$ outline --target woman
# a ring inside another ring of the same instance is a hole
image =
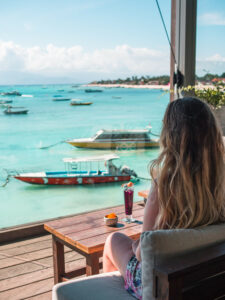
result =
[[[150,172],[153,179],[153,184],[145,207],[143,225],[142,231],[162,229],[187,228],[192,228],[198,226],[206,226],[215,223],[225,221],[225,148],[223,142],[221,131],[217,123],[213,114],[207,105],[198,99],[188,97],[171,102],[168,106],[163,121],[163,126],[160,139],[161,149],[159,157],[152,163]],[[124,234],[117,232],[108,237],[105,245],[103,257],[103,268],[104,272],[110,272],[115,270],[119,270],[124,278],[126,290],[138,299],[142,299],[141,278],[141,262],[140,245],[139,241],[134,242]],[[153,172],[157,174],[160,174],[154,179]]]

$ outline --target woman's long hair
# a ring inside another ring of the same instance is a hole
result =
[[[172,102],[168,106],[163,121],[163,126],[160,139],[161,147],[161,152],[158,159],[154,160],[151,166],[151,176],[156,172],[159,174],[157,183],[158,189],[159,212],[154,229],[185,228],[191,228],[225,221],[225,148],[221,131],[213,114],[208,105],[198,99],[186,97]]]

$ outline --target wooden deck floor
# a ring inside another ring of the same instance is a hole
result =
[[[40,300],[51,300],[51,290],[54,283],[53,280],[53,269],[52,246],[51,235],[46,235],[44,236],[35,237],[0,245],[0,300],[8,299],[9,300],[25,299]],[[79,254],[65,247],[65,253],[66,271],[70,271],[85,265],[84,258]]]

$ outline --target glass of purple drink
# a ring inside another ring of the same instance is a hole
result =
[[[134,192],[133,183],[130,182],[130,183],[123,185],[124,192],[124,196],[125,212],[126,218],[123,220],[128,223],[129,223],[133,221],[132,215],[133,203],[133,196]]]

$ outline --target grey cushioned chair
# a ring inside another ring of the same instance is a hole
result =
[[[204,250],[209,254],[215,255],[215,251],[210,253],[207,249],[210,247],[221,244],[225,245],[225,223],[218,225],[214,225],[192,229],[161,230],[145,232],[141,235],[142,276],[143,290],[143,300],[167,299],[183,299],[180,295],[176,297],[176,288],[172,298],[169,289],[169,273],[173,277],[171,274],[172,267],[168,267],[168,262],[172,262],[174,258],[188,256],[193,253]],[[135,299],[125,291],[123,279],[117,271],[112,273],[102,274],[69,281],[64,283],[60,283],[54,286],[53,291],[53,300],[129,300]],[[162,270],[163,264],[167,264],[167,272],[161,271],[164,277],[161,283],[156,280],[157,269]],[[223,259],[220,264],[221,270],[225,272],[225,247],[223,247]],[[187,267],[190,271],[190,261],[188,261]],[[161,290],[157,292],[159,285],[161,285]],[[182,274],[177,271],[174,274]],[[215,272],[215,263],[213,266]],[[224,285],[224,294],[225,292],[225,283]],[[195,299],[204,299],[200,297]],[[187,297],[184,299],[192,299]],[[206,264],[205,261],[202,266]],[[202,279],[197,277],[195,278]]]

